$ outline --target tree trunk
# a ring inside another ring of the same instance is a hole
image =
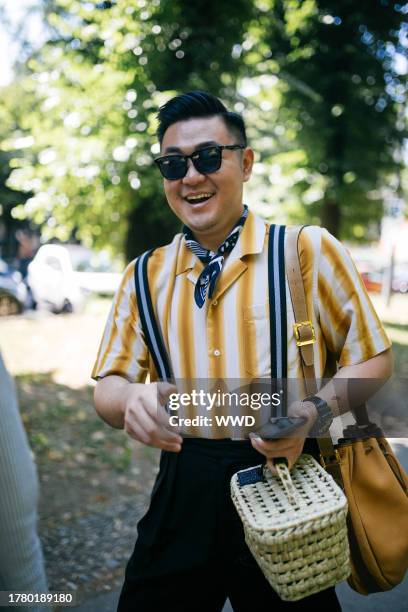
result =
[[[151,206],[151,201],[143,201],[139,203],[138,207],[131,210],[128,215],[128,223],[127,234],[124,247],[126,261],[130,261],[147,250],[168,244],[173,238],[175,234],[181,231],[181,223],[170,210],[166,202],[159,203],[163,206],[159,216]]]
[[[2,244],[1,255],[6,261],[10,261],[16,256],[17,248],[17,242],[15,236],[15,231],[17,227],[17,222],[12,218],[11,212],[13,205],[4,204],[3,207],[3,213],[0,219],[3,223],[3,230],[4,234],[1,241]]]
[[[339,201],[327,198],[323,200],[320,214],[321,224],[324,227],[333,235],[338,238],[340,233],[341,219],[341,209]]]

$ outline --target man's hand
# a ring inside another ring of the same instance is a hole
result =
[[[286,457],[289,465],[289,469],[291,469],[302,452],[305,440],[317,417],[317,412],[315,406],[310,402],[304,402],[296,401],[288,408],[288,417],[305,417],[308,421],[296,430],[290,437],[273,440],[264,440],[257,436],[250,437],[253,448],[262,454],[267,458],[267,465],[273,474],[278,475],[273,463],[273,459],[279,457]]]
[[[178,432],[177,428],[169,424],[169,416],[163,407],[171,394],[177,391],[176,387],[167,383],[153,383],[145,385],[129,384],[124,388],[124,429],[129,436],[147,445],[169,451],[177,452],[181,450],[182,439]]]

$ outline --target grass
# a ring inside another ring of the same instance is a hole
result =
[[[21,413],[32,448],[40,465],[47,461],[56,462],[66,462],[70,465],[87,465],[87,469],[95,472],[106,469],[112,469],[120,473],[126,472],[130,467],[132,452],[132,441],[121,431],[106,427],[94,410],[92,403],[92,388],[74,389],[53,382],[52,377],[42,374],[20,375],[16,379]]]

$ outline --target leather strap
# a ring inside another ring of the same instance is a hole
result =
[[[300,234],[304,226],[287,228],[286,269],[295,319],[295,324],[301,325],[298,330],[300,342],[311,342],[313,338],[311,328],[300,323],[308,321],[308,317],[304,287],[298,252],[298,242]],[[305,381],[306,390],[308,395],[315,394],[318,390],[315,376],[314,361],[313,344],[306,344],[299,347],[302,368]]]
[[[305,384],[307,394],[315,394],[318,390],[315,373],[313,348],[314,332],[310,326],[301,324],[309,321],[303,280],[298,249],[299,237],[304,226],[295,226],[287,229],[287,240],[285,257],[287,275],[294,315],[299,337],[298,345]],[[327,438],[317,438],[322,463],[340,485],[343,483],[337,455],[329,432]],[[303,345],[302,342],[311,342]]]
[[[299,253],[298,247],[300,234],[303,229],[307,225],[287,228],[287,247],[285,255],[286,266],[286,270],[294,313],[296,323],[299,324],[308,320],[307,306],[304,288],[303,277],[301,271]],[[308,395],[314,395],[318,391],[316,380],[314,365],[314,361],[313,344],[299,346],[306,390]],[[362,404],[361,406],[351,408],[358,426],[363,427],[373,425],[369,418],[366,405]],[[302,326],[298,328],[301,341],[308,341],[312,339],[311,328],[307,326]]]

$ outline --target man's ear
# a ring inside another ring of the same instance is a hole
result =
[[[246,183],[251,177],[254,160],[254,150],[250,147],[246,147],[243,151],[242,159],[243,169],[243,179]]]

